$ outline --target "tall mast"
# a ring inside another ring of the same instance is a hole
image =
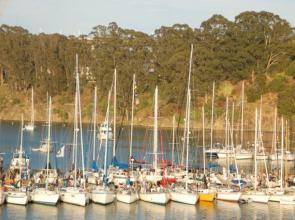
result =
[[[215,80],[213,83],[212,95],[212,99],[211,114],[211,124],[210,128],[211,126],[210,131],[211,129],[210,138],[210,147],[211,151],[210,156],[210,160],[212,160],[212,156],[213,140],[213,132],[214,116],[214,108],[215,92]]]
[[[187,178],[185,179],[188,179],[188,170],[189,154],[189,142],[190,126],[190,114],[191,98],[191,91],[189,88],[188,93],[188,97],[187,110],[188,114],[187,121],[187,133],[186,140],[187,138],[186,145],[186,172]],[[188,183],[186,180],[186,191],[188,188]]]
[[[78,186],[77,185],[77,162],[78,144],[78,134],[79,130],[78,125],[78,89],[79,89],[78,84],[78,54],[76,54],[76,69],[75,67],[76,74],[75,79],[76,77],[76,86],[75,99],[75,103],[74,120],[74,135],[73,142],[74,152],[73,150],[74,156],[74,187]]]
[[[186,140],[186,134],[187,120],[188,114],[186,110],[185,115],[185,119],[184,132],[183,137],[184,137],[182,153],[181,162],[181,164],[184,164],[184,155]],[[190,56],[189,67],[189,72],[187,88],[187,93],[190,88],[191,76],[192,66],[193,50],[193,44],[191,44]],[[185,103],[188,103],[188,100],[186,100],[187,102]],[[188,99],[188,96],[187,97]]]
[[[283,188],[283,168],[284,152],[284,120],[282,116],[281,121],[281,171],[280,176],[281,182],[280,187],[282,191]]]
[[[85,180],[85,173],[84,156],[84,152],[83,137],[83,133],[82,128],[83,130],[82,123],[82,114],[81,105],[80,90],[79,73],[78,71],[77,73],[77,92],[78,102],[79,122],[79,126],[80,126],[78,131],[80,131],[80,137],[81,153],[82,170],[83,179]],[[85,182],[84,180],[84,186],[83,186],[85,189]]]
[[[116,106],[117,100],[116,102],[117,94],[117,71],[115,67],[114,74],[114,104],[113,102],[114,108],[114,114],[113,118],[114,122],[114,127],[113,125],[114,129],[113,134],[114,134],[113,147],[113,156],[114,158],[116,154],[115,150],[116,152]]]
[[[49,97],[48,114],[48,129],[47,146],[47,156],[46,171],[46,175],[47,179],[46,184],[46,190],[48,187],[48,182],[49,166],[49,157],[51,141],[51,111],[52,105],[51,96]]]
[[[130,134],[130,138],[129,155],[129,159],[131,158],[133,154],[132,150],[133,144],[133,131],[134,115],[134,109],[135,95],[136,83],[135,78],[135,74],[133,74],[133,78],[132,91],[132,100],[131,117],[131,121]]]
[[[225,127],[225,147],[226,157],[227,171],[229,174],[229,148],[228,144],[229,146],[228,135],[228,131],[229,127],[228,122],[228,97],[226,97],[226,115],[225,124],[226,122]],[[227,175],[228,177],[228,174]]]
[[[242,83],[242,92],[241,107],[241,132],[240,136],[241,140],[240,139],[241,143],[241,147],[243,147],[243,134],[244,130],[243,132],[244,126],[244,80]]]
[[[21,122],[21,136],[20,145],[19,160],[22,161],[23,157],[22,158],[23,154],[23,128],[24,130],[23,125],[24,127],[23,123],[24,125],[23,119],[23,115],[22,113]],[[21,182],[22,184],[22,177],[21,179],[22,174],[21,176],[22,172],[22,168],[21,163],[19,163],[20,177],[20,183],[22,186]]]
[[[31,119],[31,125],[34,126],[35,115],[34,108],[34,91],[32,86],[31,93],[31,114],[32,112]]]
[[[109,130],[109,114],[110,102],[111,96],[111,92],[110,90],[108,96],[107,111],[106,118],[107,128],[106,137],[105,144],[105,148],[104,163],[104,174],[106,178],[107,172],[107,162],[108,146]]]
[[[97,88],[95,85],[94,94],[94,104],[93,119],[93,162],[95,162],[96,145],[96,119],[97,103]]]
[[[175,115],[173,115],[172,128],[173,129],[172,132],[172,167],[174,166],[175,154],[174,156],[175,151],[174,153],[175,149],[175,130],[176,124]]]
[[[203,172],[205,177],[206,162],[205,164],[205,161],[206,157],[205,146],[205,119],[204,106],[202,106],[202,132],[203,148]]]
[[[255,183],[254,184],[254,189],[256,193],[257,183],[257,160],[256,162],[257,156],[257,139],[258,127],[257,123],[258,125],[258,112],[256,107],[255,112],[255,128],[254,145],[254,176],[255,180],[254,178]]]
[[[153,150],[154,158],[154,162],[153,164],[155,170],[157,167],[157,163],[158,157],[157,152],[158,154],[158,88],[157,86],[155,90],[154,103],[155,101],[154,110],[154,146]]]

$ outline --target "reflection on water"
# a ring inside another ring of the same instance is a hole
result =
[[[125,220],[130,219],[178,219],[218,219],[222,220],[233,219],[268,219],[283,220],[287,219],[294,220],[295,212],[295,206],[291,205],[281,205],[278,203],[271,203],[266,204],[254,203],[242,204],[219,201],[211,202],[201,202],[196,205],[188,205],[174,202],[170,202],[167,206],[158,205],[140,201],[129,205],[124,203],[116,202],[106,206],[95,204],[91,204],[86,207],[83,207],[60,203],[57,207],[34,204],[30,204],[26,206],[22,206],[7,204],[0,207],[0,220],[12,219],[26,219],[30,220],[35,219],[66,219],[70,220],[75,219],[81,220],[88,219],[101,219],[99,220],[110,219],[112,220],[119,219]]]

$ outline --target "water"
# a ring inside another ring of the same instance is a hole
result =
[[[129,205],[124,203],[116,202],[106,206],[91,204],[86,207],[82,207],[61,203],[56,207],[34,204],[30,204],[25,207],[15,205],[7,204],[0,207],[0,219],[30,219],[70,219],[68,220],[77,219],[81,220],[86,219],[141,219],[139,220],[148,219],[202,219],[255,219],[294,220],[295,216],[295,206],[284,206],[277,203],[261,204],[254,203],[246,204],[238,204],[219,201],[212,203],[201,202],[194,206],[171,202],[167,206],[163,206],[139,201],[137,203]]]
[[[171,202],[166,206],[162,206],[139,201],[137,203],[129,205],[118,202],[105,206],[91,204],[86,207],[81,207],[60,203],[57,207],[53,207],[35,204],[30,204],[25,207],[8,204],[0,206],[0,219],[97,219],[277,219],[295,219],[295,206],[285,206],[277,203],[261,204],[254,203],[246,204],[236,204],[219,201],[212,203],[201,202],[194,206]],[[62,170],[66,170],[70,167],[72,155],[71,147],[68,147],[64,158],[55,158],[55,154],[61,146],[72,142],[72,137],[73,129],[71,125],[67,126],[60,124],[54,124],[53,129],[53,139],[55,148],[50,158],[52,166]],[[19,123],[3,122],[0,125],[0,152],[6,152],[4,156],[4,160],[5,167],[8,167],[12,154],[19,145],[20,139],[20,127]],[[39,123],[36,130],[32,133],[24,132],[24,147],[31,158],[31,168],[34,169],[44,168],[46,161],[46,154],[32,151],[33,148],[38,148],[42,139],[46,137],[45,127]],[[152,151],[152,130],[144,128],[136,128],[134,135],[134,158],[151,160],[151,156],[145,153]],[[190,165],[196,167],[202,167],[202,148],[198,147],[202,140],[199,133],[194,133],[193,137],[191,141],[192,145],[189,160]],[[127,162],[129,141],[129,128],[125,126],[121,133],[117,146],[116,155],[119,160],[123,162]],[[92,160],[92,144],[91,135],[92,133],[90,125],[83,126],[84,151],[86,167],[89,168]],[[159,151],[163,153],[161,157],[167,160],[171,158],[171,130],[162,130],[160,137]],[[239,169],[248,172],[252,172],[253,168],[253,160],[246,161],[238,161]],[[99,152],[95,154],[95,158],[99,158],[99,166],[101,166],[104,152],[104,142]],[[112,153],[112,146],[113,142],[111,141],[108,148],[109,152],[108,163],[111,163]],[[290,173],[294,173],[294,162],[286,164]],[[258,165],[260,170],[264,170],[264,164],[262,160]],[[222,134],[216,136],[216,141],[222,141]],[[225,166],[225,160],[218,160],[218,164]],[[252,142],[250,133],[244,137]],[[277,163],[269,163],[268,167],[275,167]],[[176,159],[180,157],[180,147],[179,145],[177,155]],[[81,158],[78,163],[81,168]],[[97,149],[99,149],[99,142],[97,142]],[[208,134],[207,136],[207,143],[209,143]]]

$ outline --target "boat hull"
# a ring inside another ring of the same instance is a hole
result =
[[[154,192],[156,193],[140,193],[140,198],[143,202],[144,201],[148,202],[162,205],[166,205],[168,203],[169,199],[169,195],[166,193],[160,193]]]
[[[252,202],[263,203],[268,203],[270,197],[269,195],[261,194],[245,194],[241,196],[241,199],[246,200],[251,200]]]
[[[4,204],[6,197],[5,192],[4,191],[0,191],[0,205]]]
[[[106,191],[95,191],[91,193],[91,196],[92,202],[105,205],[109,204],[113,202],[115,198],[115,196],[114,192]]]
[[[241,193],[239,192],[218,192],[217,195],[217,200],[219,200],[231,202],[239,202],[241,195]]]
[[[51,205],[55,206],[58,202],[60,197],[58,193],[49,191],[36,191],[31,194],[31,200],[33,203],[37,203],[42,204]]]
[[[290,202],[294,201],[295,197],[295,196],[291,195],[286,195],[282,194],[284,195],[270,195],[269,200],[269,201],[276,202],[285,201]]]
[[[76,192],[68,191],[70,192],[64,191],[60,193],[60,199],[62,202],[71,204],[81,206],[86,206],[89,202],[89,198],[85,192]]]
[[[170,195],[170,199],[173,201],[182,203],[187,204],[195,205],[197,203],[198,199],[198,195],[193,193],[181,192],[171,192]]]
[[[125,203],[130,204],[137,201],[138,199],[138,198],[137,194],[133,193],[129,194],[119,193],[117,193],[116,197],[118,202],[119,201]]]
[[[6,202],[10,204],[23,205],[27,205],[29,201],[29,195],[27,193],[23,192],[8,192],[8,193],[6,197]]]
[[[215,198],[215,193],[199,193],[199,200],[202,201],[213,202]]]

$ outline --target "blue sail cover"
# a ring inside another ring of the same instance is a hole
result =
[[[210,169],[213,168],[217,168],[220,166],[218,164],[213,162],[209,162],[208,165],[209,170]]]
[[[114,157],[112,163],[113,166],[116,166],[120,168],[121,169],[127,169],[128,168],[128,164],[124,163],[122,163],[115,158],[117,157]]]
[[[92,161],[92,166],[91,167],[93,171],[97,171],[98,169],[97,165],[95,160]]]

